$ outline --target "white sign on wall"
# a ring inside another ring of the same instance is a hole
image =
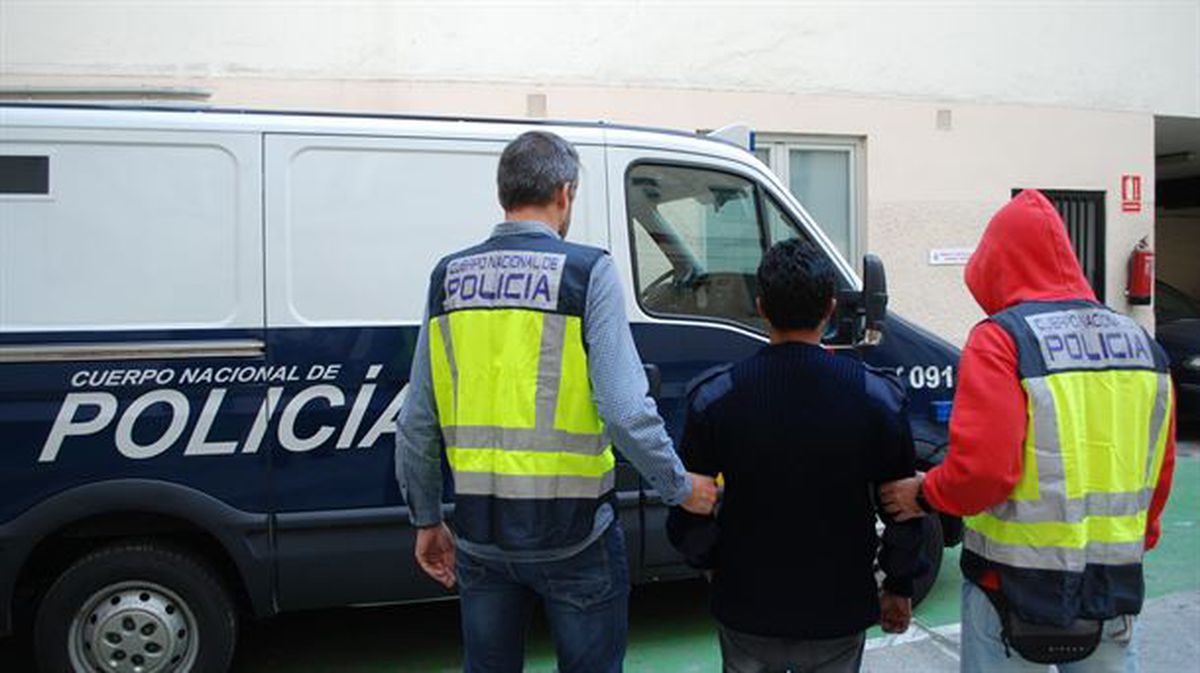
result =
[[[929,264],[937,266],[940,265],[965,265],[974,251],[974,248],[939,248],[929,250]]]

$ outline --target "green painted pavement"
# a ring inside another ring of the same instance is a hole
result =
[[[1181,591],[1200,589],[1200,454],[1188,453],[1177,456],[1175,475],[1170,498],[1162,518],[1162,535],[1158,547],[1147,555],[1145,566],[1147,596],[1151,598]]]

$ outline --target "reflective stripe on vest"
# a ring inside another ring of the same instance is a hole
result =
[[[583,342],[581,317],[521,308],[472,308],[452,311],[432,318],[429,326],[432,379],[449,462],[454,474],[456,493],[515,499],[597,498],[613,490],[615,459],[593,400]]]
[[[1021,305],[992,318],[1012,335],[1018,350],[1023,385],[1028,399],[1028,423],[1023,453],[1023,474],[1007,501],[966,520],[965,547],[987,559],[1015,567],[1080,572],[1089,564],[1124,565],[1142,562],[1147,513],[1160,472],[1167,438],[1166,425],[1172,403],[1169,377],[1153,343],[1131,319],[1094,305],[1048,303]]]

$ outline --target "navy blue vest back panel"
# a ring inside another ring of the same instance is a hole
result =
[[[427,308],[431,318],[461,310],[526,309],[584,317],[591,271],[607,251],[535,233],[497,236],[441,259],[432,273]],[[452,524],[457,534],[474,543],[493,545],[507,551],[535,551],[566,547],[584,540],[593,529],[597,507],[613,500],[611,491],[598,498],[513,499],[486,495],[454,494],[455,509]]]

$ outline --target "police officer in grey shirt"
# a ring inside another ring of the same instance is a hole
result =
[[[627,625],[628,572],[624,536],[614,510],[612,446],[618,449],[667,501],[702,515],[711,512],[717,494],[712,478],[684,471],[652,400],[626,318],[619,277],[607,252],[565,242],[578,176],[578,155],[571,145],[554,134],[532,130],[507,145],[498,168],[498,193],[506,218],[485,242],[444,258],[432,273],[427,312],[416,346],[406,401],[397,419],[396,473],[418,533],[416,559],[424,571],[446,587],[459,586],[467,673],[521,671],[525,636],[534,602],[541,601],[551,624],[561,673],[622,671]],[[513,390],[495,379],[498,371],[517,372],[538,382],[529,399],[506,400],[509,407],[539,406],[535,428],[514,430],[504,417],[493,428],[460,418],[459,402],[474,399],[499,408],[496,390]],[[454,532],[442,521],[442,452],[446,453],[456,481]],[[512,342],[511,334],[541,334],[540,343]],[[485,367],[469,356],[481,349],[494,349]],[[594,427],[595,433],[561,431],[571,423]],[[475,288],[500,287],[514,291],[477,292]],[[530,276],[515,283],[509,275],[519,272]]]

